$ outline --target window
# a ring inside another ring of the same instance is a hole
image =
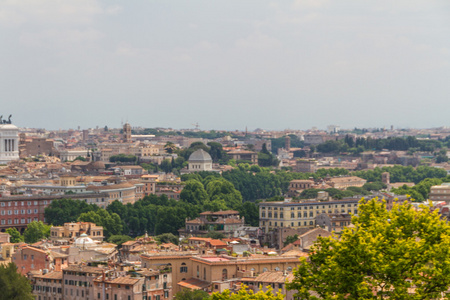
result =
[[[182,263],[181,267],[180,268],[180,273],[187,273],[188,271],[188,269],[185,263]]]
[[[222,280],[226,280],[227,278],[227,269],[223,269],[222,272]]]

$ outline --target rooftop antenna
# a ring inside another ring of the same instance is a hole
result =
[[[196,127],[194,128],[197,130],[199,130],[199,123],[197,122],[195,123],[190,124]]]

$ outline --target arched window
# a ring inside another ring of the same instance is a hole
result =
[[[199,266],[197,266],[197,278],[201,277],[200,276],[199,271]]]
[[[206,268],[204,267],[203,279],[206,280]]]
[[[227,278],[227,269],[223,269],[222,272],[222,280],[226,280]]]
[[[267,267],[263,268],[263,272],[267,272],[269,270],[266,268]]]
[[[288,266],[290,267],[287,267],[287,271],[290,271],[288,272],[292,271],[292,267]]]
[[[182,263],[180,269],[180,273],[187,273],[188,271],[187,267],[185,263]]]
[[[279,271],[280,269],[281,268],[277,267],[276,266],[275,271]]]

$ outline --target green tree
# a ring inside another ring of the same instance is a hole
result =
[[[161,162],[160,167],[160,169],[166,173],[168,173],[172,171],[172,164],[171,160],[167,159],[165,159]]]
[[[119,246],[120,246],[124,243],[133,239],[130,236],[126,235],[112,235],[108,238],[108,242],[111,243],[115,244]]]
[[[23,236],[26,243],[33,243],[37,242],[42,239],[46,238],[50,236],[50,230],[51,226],[50,225],[46,225],[41,221],[33,221],[27,225],[27,229],[24,232]]]
[[[230,208],[237,209],[242,203],[242,196],[240,192],[236,190],[233,184],[226,180],[222,178],[214,178],[206,184],[206,190],[210,200],[212,201],[216,200],[224,200],[226,205]]]
[[[392,210],[388,211],[384,201],[362,199],[359,207],[360,215],[352,217],[353,228],[346,228],[340,237],[319,238],[317,243],[313,246],[308,259],[302,258],[298,268],[294,270],[294,280],[287,286],[290,289],[299,291],[295,295],[301,299],[449,299],[450,275],[450,226],[445,220],[441,220],[437,211],[431,211],[430,206],[423,205],[417,210],[406,202],[402,204],[394,203]]]
[[[238,210],[240,214],[240,216],[245,218],[245,223],[254,226],[258,227],[259,225],[259,209],[258,207],[255,203],[248,201],[242,204],[242,205]]]
[[[0,265],[0,300],[31,300],[35,299],[32,293],[32,288],[30,283],[26,277],[21,275],[17,271],[17,266],[12,262],[6,265]]]
[[[159,241],[161,243],[172,243],[176,245],[178,245],[179,242],[178,237],[171,233],[165,233],[155,236],[155,240]]]
[[[259,166],[267,167],[272,166],[276,166],[280,163],[279,162],[275,157],[273,154],[268,151],[265,142],[262,146],[262,148],[261,152],[258,153],[258,162]]]
[[[222,293],[218,292],[211,294],[211,300],[284,300],[284,295],[279,292],[274,295],[273,290],[270,286],[267,286],[267,290],[265,292],[261,290],[255,293],[251,290],[248,291],[246,285],[241,285],[241,289],[237,293],[233,294],[228,290],[226,290]]]
[[[209,231],[206,235],[206,237],[214,239],[221,239],[225,238],[225,235],[223,233],[215,231]]]
[[[76,221],[80,214],[91,211],[95,211],[101,208],[96,205],[92,204],[88,204],[83,201],[67,199],[63,199],[59,200],[54,200],[45,210],[44,216],[45,216],[47,222],[56,226],[62,226],[65,222],[69,222]]]
[[[298,240],[298,234],[296,234],[292,236],[288,236],[284,242],[284,246],[286,246]]]
[[[6,234],[7,232],[10,236],[10,242],[13,243],[18,243],[23,241],[23,237],[20,233],[15,227],[11,227],[6,229]]]
[[[221,144],[217,142],[210,142],[206,144],[210,147],[209,155],[210,154],[212,159],[214,163],[216,163],[220,162],[225,163],[228,161],[228,157]]]
[[[164,148],[165,151],[170,154],[174,153],[177,149],[177,148],[173,142],[168,141],[165,145]]]
[[[200,290],[194,290],[184,289],[177,293],[176,293],[173,299],[176,300],[197,300],[210,299],[210,297],[208,293],[204,291]]]
[[[104,230],[104,234],[106,238],[108,238],[113,235],[121,235],[123,231],[123,224],[121,219],[119,215],[115,213],[110,213],[104,209],[100,209],[96,211],[92,211],[85,213],[83,213],[79,216],[77,221],[87,222],[91,222],[97,224],[95,225],[103,226]]]
[[[207,193],[202,183],[196,180],[191,180],[187,181],[185,186],[181,192],[180,195],[180,199],[185,202],[197,205],[199,204],[203,204],[205,202],[209,200],[208,194]]]

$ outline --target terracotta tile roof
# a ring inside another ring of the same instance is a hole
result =
[[[129,285],[133,285],[140,281],[140,279],[134,278],[132,278],[127,276],[125,277],[120,277],[110,280],[106,280],[107,283],[118,284]]]
[[[256,282],[269,283],[285,283],[288,278],[290,274],[286,275],[281,271],[272,271],[270,272],[265,272],[256,277],[254,281]]]
[[[226,246],[228,245],[224,242],[220,240],[217,240],[213,239],[209,241],[210,245],[215,247]]]
[[[134,187],[134,185],[127,183],[121,183],[119,184],[110,185],[102,186],[89,186],[88,185],[87,190],[113,190],[117,189]]]
[[[81,265],[71,265],[63,269],[63,271],[82,272],[95,273],[101,274],[102,273],[104,269],[96,267],[85,266]]]
[[[138,241],[130,240],[132,241],[128,241],[121,244],[123,245],[132,245],[136,243],[138,243]]]
[[[41,275],[36,275],[32,277],[38,278],[49,279],[62,279],[63,277],[62,271],[54,271],[49,273]]]
[[[67,258],[69,255],[64,254],[53,251],[50,251],[51,256],[53,256],[53,258]]]
[[[186,280],[178,282],[178,285],[184,288],[187,288],[193,290],[198,290],[206,288],[210,286],[210,283],[205,281],[200,280],[195,278],[190,278]]]

